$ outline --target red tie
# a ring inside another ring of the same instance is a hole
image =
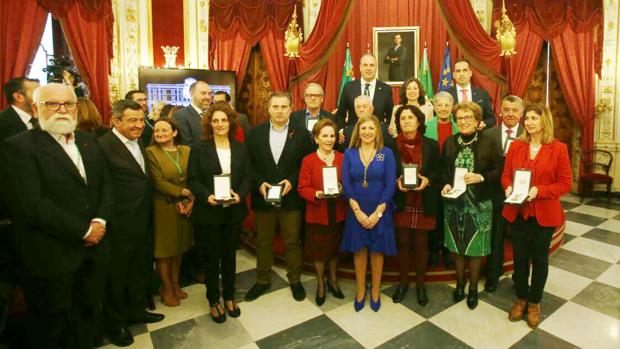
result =
[[[468,101],[468,96],[467,91],[466,89],[461,89],[462,97],[461,103],[462,102],[464,102]]]
[[[505,131],[508,137],[510,137],[513,131],[510,129],[508,129]]]

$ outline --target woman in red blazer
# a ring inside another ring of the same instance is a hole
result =
[[[313,127],[312,134],[318,146],[317,151],[308,155],[302,161],[298,186],[298,194],[307,201],[305,215],[306,224],[304,250],[306,257],[314,262],[317,275],[317,281],[316,304],[320,306],[324,303],[326,297],[325,284],[334,297],[341,299],[345,297],[337,285],[337,256],[346,214],[346,203],[341,197],[331,198],[326,198],[323,192],[323,167],[333,166],[337,168],[339,192],[342,193],[342,188],[340,184],[343,154],[332,150],[337,141],[337,124],[331,120],[326,118],[317,122]],[[325,260],[329,261],[329,270],[330,278],[327,282],[324,277]]]
[[[563,223],[564,215],[559,198],[570,191],[572,180],[570,164],[566,145],[553,138],[553,119],[548,108],[538,103],[526,106],[524,123],[525,131],[510,147],[506,159],[502,179],[502,183],[507,197],[512,193],[514,172],[518,169],[531,169],[531,187],[526,200],[522,206],[504,205],[503,215],[512,225],[512,235],[514,262],[514,278],[517,300],[509,314],[510,321],[520,321],[527,307],[527,324],[532,328],[536,328],[540,322],[540,303],[548,272],[548,250],[555,227]],[[532,264],[531,284],[527,284],[530,273],[530,260]]]

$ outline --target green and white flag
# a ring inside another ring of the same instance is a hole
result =
[[[420,81],[426,93],[428,99],[432,99],[434,95],[433,88],[432,78],[430,68],[428,61],[427,52],[427,48],[425,44],[422,61],[419,68],[418,78]]]
[[[339,102],[345,84],[350,81],[354,80],[353,68],[350,50],[347,43],[347,45],[345,59],[343,70],[343,72],[338,100]]]

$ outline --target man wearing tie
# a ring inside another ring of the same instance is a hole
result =
[[[39,87],[39,80],[20,77],[9,80],[4,86],[4,90],[9,107],[0,113],[0,141],[8,138],[16,134],[32,129],[37,122],[33,115],[32,106],[32,95],[34,90]]]
[[[77,99],[72,87],[53,83],[34,90],[32,111],[38,118],[40,126],[11,138],[3,144],[3,162],[8,170],[8,184],[12,215],[14,219],[16,249],[23,264],[22,284],[29,311],[29,321],[26,327],[25,346],[35,348],[92,348],[98,325],[109,255],[106,225],[109,220],[111,207],[110,184],[104,156],[95,139],[89,134],[75,130],[77,123]]]
[[[197,81],[190,85],[189,89],[191,100],[191,104],[175,113],[174,112],[173,118],[177,123],[180,133],[182,143],[191,147],[200,144],[202,113],[208,109],[212,101],[212,91],[209,85],[203,81]]]
[[[496,123],[494,114],[487,91],[471,86],[472,71],[469,62],[464,59],[460,59],[454,64],[453,75],[456,85],[447,90],[453,97],[459,103],[466,101],[472,101],[480,105],[483,111],[483,118],[478,127],[479,130],[491,128]]]
[[[140,105],[136,102],[128,100],[120,100],[113,105],[111,120],[114,128],[98,140],[109,165],[112,182],[112,195],[114,204],[110,221],[108,225],[111,250],[110,271],[104,310],[106,318],[106,326],[110,340],[117,346],[127,346],[133,343],[133,337],[127,326],[137,322],[152,323],[160,321],[165,317],[160,314],[150,313],[145,310],[145,297],[152,272],[153,234],[151,227],[151,210],[152,198],[151,183],[146,173],[144,151],[138,141],[145,127],[144,114]]]
[[[371,99],[374,109],[374,115],[377,116],[381,123],[387,123],[389,126],[393,107],[393,103],[392,90],[390,86],[376,78],[377,68],[377,60],[372,54],[368,53],[362,56],[360,60],[360,71],[362,75],[362,79],[347,82],[343,88],[336,114],[336,118],[339,128],[342,129],[348,125],[355,125],[358,119],[355,110],[354,102],[356,97],[360,95],[366,95]]]
[[[487,258],[485,291],[490,292],[494,292],[497,288],[499,278],[503,273],[504,239],[507,223],[501,214],[504,204],[505,196],[504,191],[500,183],[494,188],[493,203],[493,207],[491,249],[491,255]],[[521,135],[523,131],[523,127],[520,123],[524,113],[525,105],[521,98],[512,95],[508,95],[502,99],[501,110],[501,123],[485,131],[485,135],[490,137],[497,148],[500,149],[499,154],[502,154],[497,161],[500,162],[502,170],[504,165],[505,156],[511,141]]]

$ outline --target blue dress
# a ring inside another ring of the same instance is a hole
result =
[[[347,200],[352,198],[358,202],[361,210],[368,215],[374,212],[377,206],[382,203],[386,203],[387,207],[379,221],[372,229],[365,229],[359,223],[349,205],[346,218],[344,232],[340,248],[341,250],[354,253],[366,247],[371,252],[379,252],[389,255],[395,255],[397,251],[395,243],[393,216],[394,204],[392,199],[396,189],[396,165],[393,153],[389,148],[384,147],[378,151],[368,168],[367,173],[368,188],[363,188],[364,172],[364,167],[357,148],[350,148],[345,151],[342,166],[342,180],[344,196]]]

